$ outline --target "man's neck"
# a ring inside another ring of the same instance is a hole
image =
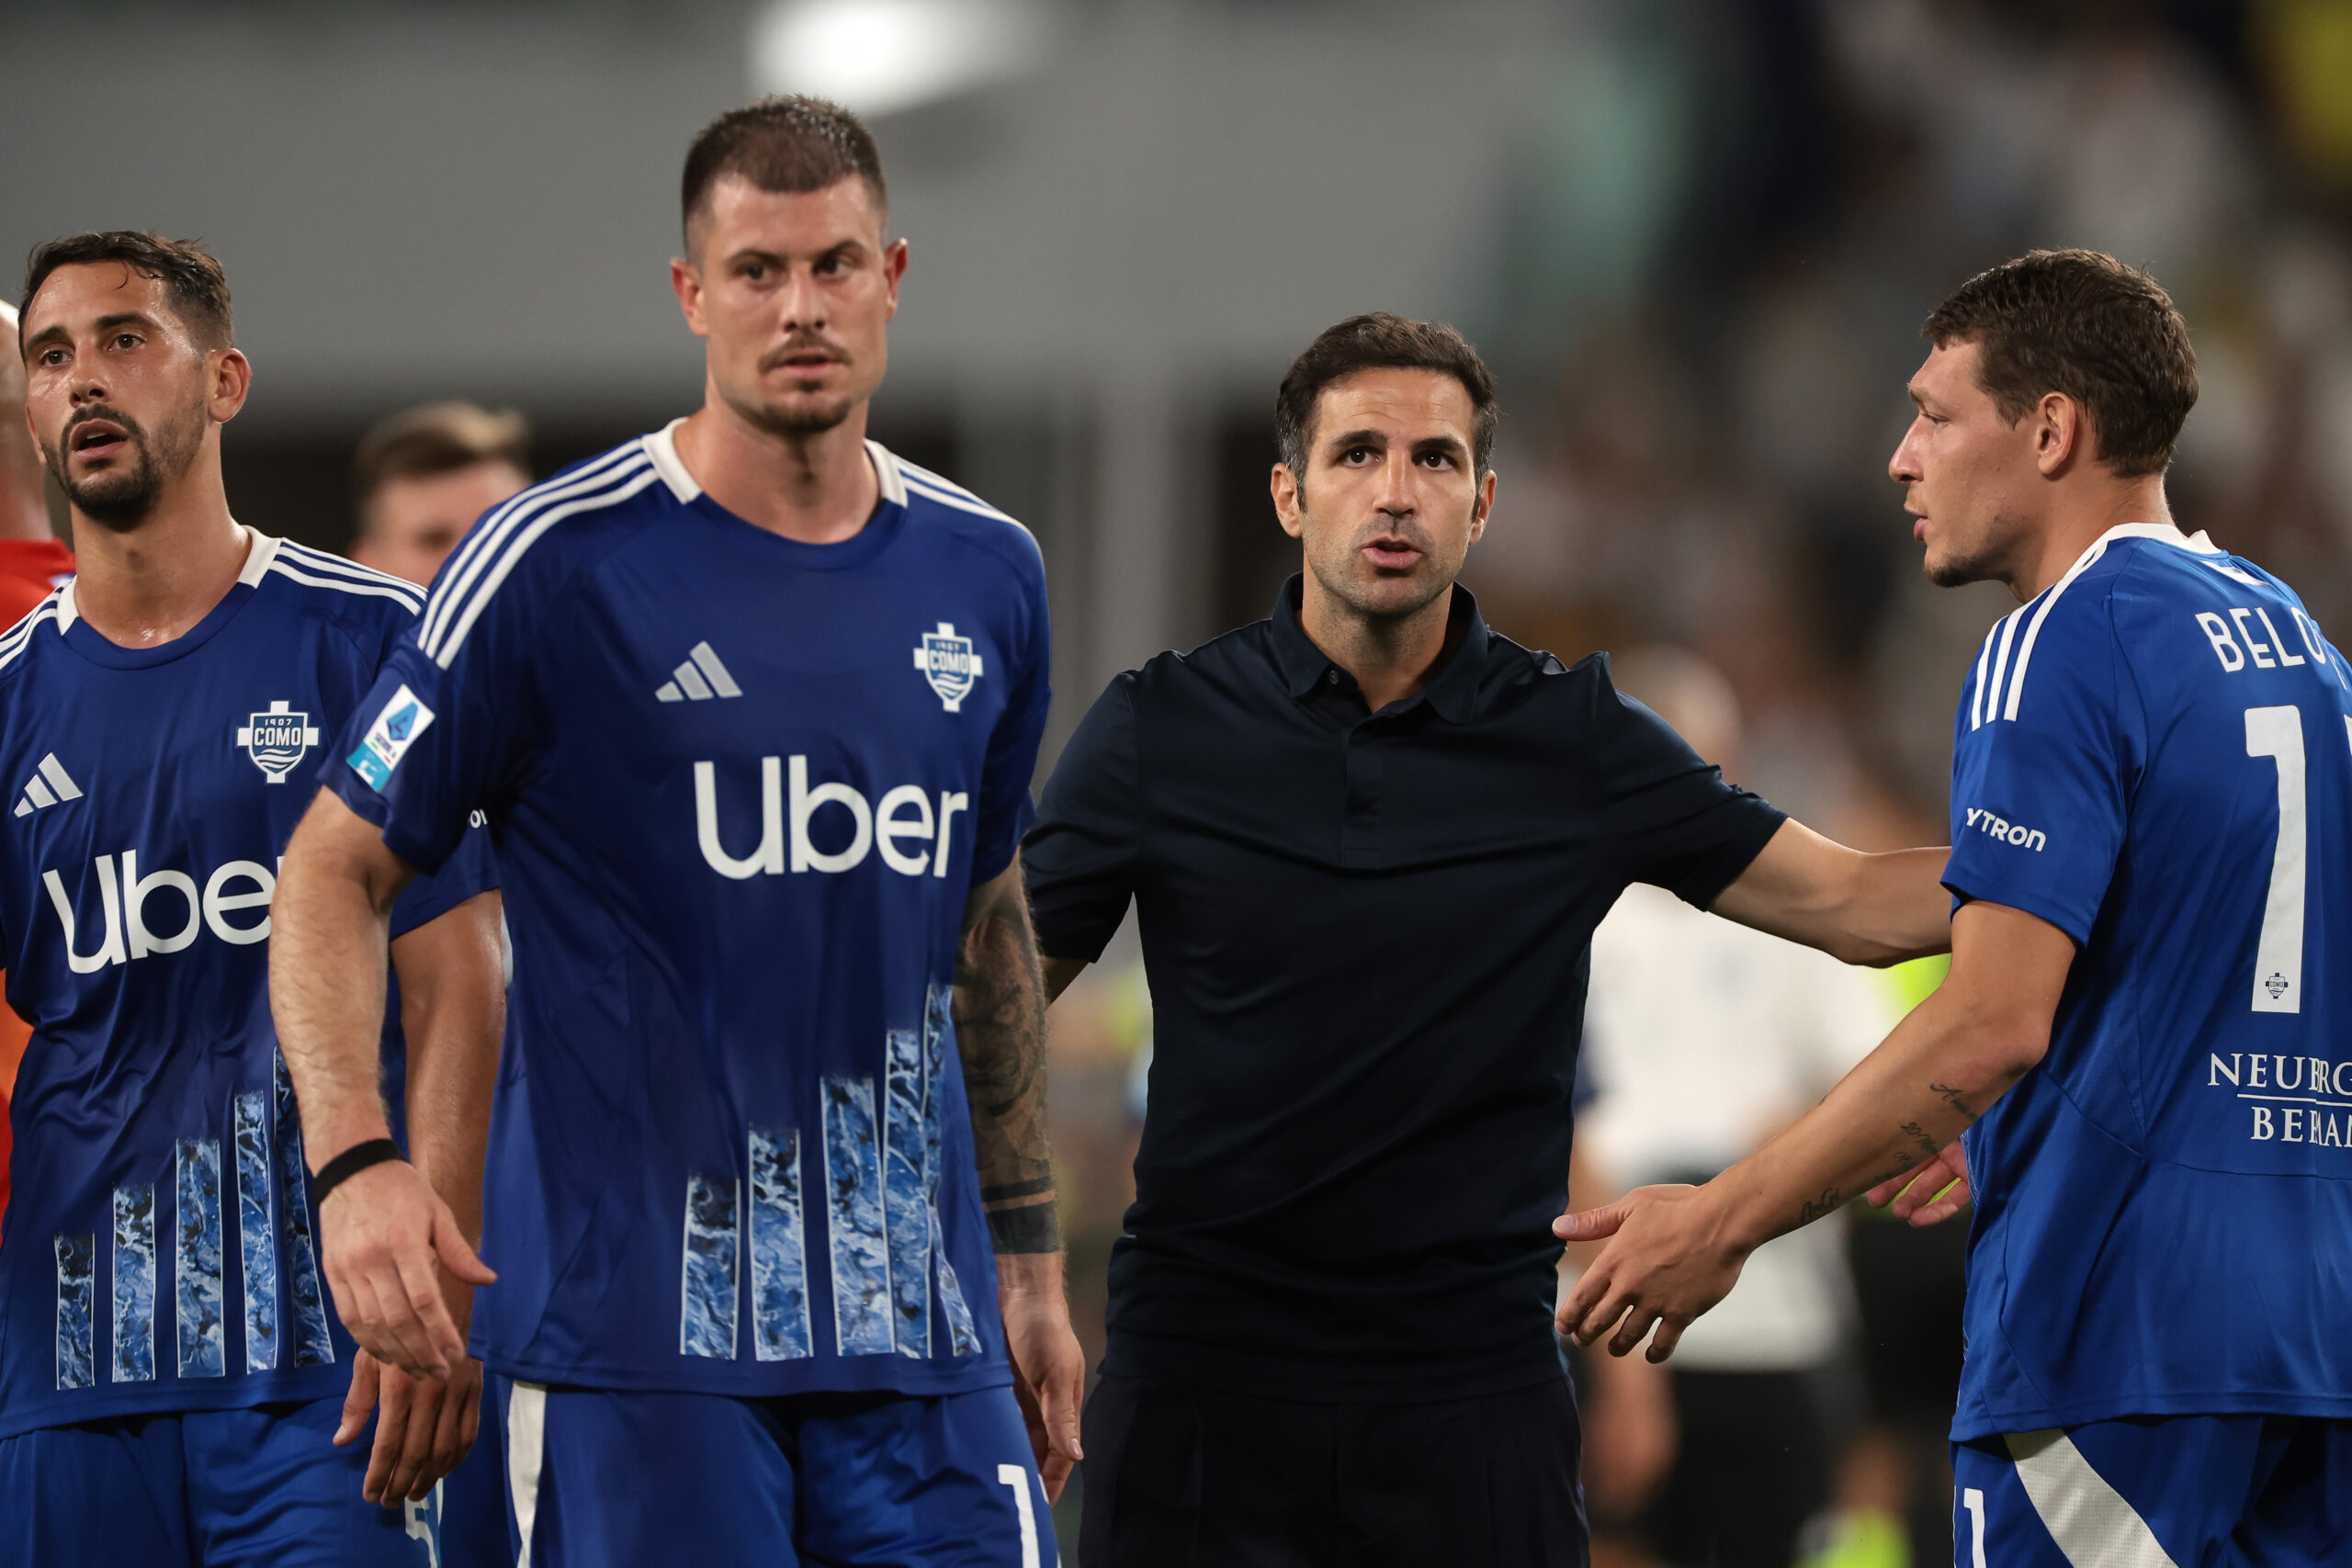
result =
[[[1429,604],[1405,616],[1366,616],[1323,589],[1311,570],[1304,575],[1300,617],[1302,629],[1319,650],[1356,680],[1369,708],[1374,712],[1415,695],[1426,685],[1447,653],[1453,597],[1451,585]]]
[[[164,497],[135,530],[120,533],[74,513],[76,575],[73,594],[77,615],[110,642],[133,649],[161,646],[187,634],[229,594],[244,566],[254,537],[231,517],[216,464],[199,460]]]
[[[2091,546],[2115,527],[2131,524],[2172,524],[2160,474],[2114,481],[2075,504],[2057,507],[2036,540],[2029,541],[2019,568],[2007,584],[2021,604],[2031,600],[2062,578]]]
[[[739,517],[789,539],[809,544],[836,544],[857,535],[869,520],[880,500],[879,480],[865,449],[867,405],[860,402],[837,427],[803,436],[786,437],[753,426],[713,391],[703,407],[680,427],[674,439],[679,457],[695,479],[714,501]]]

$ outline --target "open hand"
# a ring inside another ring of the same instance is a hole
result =
[[[368,1500],[393,1508],[404,1500],[420,1501],[463,1461],[478,1436],[483,1388],[481,1363],[461,1355],[447,1378],[424,1381],[385,1365],[363,1349],[355,1356],[352,1382],[334,1441],[339,1448],[356,1440],[366,1428],[371,1410],[379,1410],[362,1494]]]
[[[338,1316],[361,1347],[379,1360],[416,1379],[442,1380],[465,1359],[465,1343],[444,1297],[438,1269],[470,1285],[491,1284],[496,1278],[466,1241],[451,1210],[411,1165],[389,1160],[361,1170],[330,1192],[319,1216],[324,1265]]]
[[[1893,1203],[1893,1215],[1920,1228],[1951,1218],[1971,1202],[1973,1196],[1963,1143],[1956,1140],[1939,1152],[1926,1166],[1903,1173],[1870,1190],[1865,1196],[1872,1205],[1883,1208]]]
[[[1049,1289],[1008,1281],[1000,1292],[1000,1303],[1015,1375],[1015,1391],[1049,1503],[1057,1500],[1072,1469],[1082,1458],[1080,1433],[1085,1371],[1084,1355],[1070,1324],[1059,1274],[1060,1254],[1020,1255],[1054,1261]],[[997,1258],[1001,1278],[1019,1269],[1012,1254]]]
[[[1657,1330],[1646,1354],[1652,1363],[1667,1360],[1687,1325],[1727,1294],[1738,1277],[1747,1253],[1724,1241],[1712,1189],[1676,1185],[1637,1188],[1602,1208],[1565,1214],[1551,1228],[1564,1241],[1610,1240],[1562,1302],[1555,1319],[1558,1331],[1588,1348],[1614,1327],[1607,1348],[1611,1355],[1623,1357]]]

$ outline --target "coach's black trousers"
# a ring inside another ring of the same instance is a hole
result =
[[[1084,1408],[1080,1568],[1585,1568],[1589,1557],[1578,1477],[1579,1441],[1573,1396],[1565,1378],[1521,1390],[1449,1402],[1397,1404],[1306,1403],[1229,1394],[1179,1382],[1104,1376]]]

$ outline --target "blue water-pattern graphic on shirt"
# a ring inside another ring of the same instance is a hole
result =
[[[149,1381],[155,1377],[157,1257],[155,1190],[152,1183],[115,1188],[112,1205],[112,1382]]]
[[[277,1243],[267,1134],[268,1111],[265,1094],[255,1090],[234,1098],[233,1119],[243,1302],[246,1371],[265,1371],[276,1369],[278,1354],[278,1321]]]
[[[950,1352],[958,1359],[978,1353],[982,1345],[956,1271],[943,1245],[936,1197],[942,1179],[941,1157],[942,1127],[935,1111],[924,1118],[924,1174],[933,1256],[938,1263],[941,1304],[948,1330]],[[941,1084],[944,1046],[952,1026],[950,988],[934,981],[927,987],[923,1035],[924,1067],[928,1083]]]
[[[95,1383],[94,1338],[96,1235],[85,1233],[75,1235],[60,1234],[53,1238],[56,1272],[55,1343],[55,1382],[59,1389],[89,1388]]]
[[[225,1374],[224,1282],[222,1243],[220,1145],[215,1140],[180,1140],[175,1158],[177,1242],[175,1252],[176,1314],[179,1375],[212,1377]]]
[[[749,1134],[751,1264],[755,1356],[762,1360],[790,1359],[812,1356],[798,1132],[753,1128]]]
[[[886,1237],[880,1150],[873,1079],[827,1077],[821,1085],[835,1324],[841,1355],[888,1354],[895,1348],[890,1306],[889,1255]]]
[[[929,1326],[932,1188],[926,1178],[928,1083],[924,1074],[920,1034],[914,1030],[891,1030],[887,1036],[887,1134],[884,1164],[886,1213],[897,1348],[903,1355],[926,1359],[931,1353]]]
[[[681,1353],[693,1356],[731,1360],[736,1354],[739,1223],[738,1187],[734,1177],[695,1177],[688,1180],[684,1217]]]
[[[299,1112],[288,1071],[281,1052],[275,1054],[273,1099],[277,1166],[285,1199],[281,1208],[279,1236],[295,1366],[332,1364],[335,1358],[313,1239],[314,1234]]]

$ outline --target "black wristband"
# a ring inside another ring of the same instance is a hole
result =
[[[404,1156],[395,1140],[386,1137],[364,1141],[353,1145],[328,1161],[311,1179],[309,1190],[313,1207],[322,1207],[328,1195],[338,1186],[359,1172],[379,1164],[404,1159]]]

